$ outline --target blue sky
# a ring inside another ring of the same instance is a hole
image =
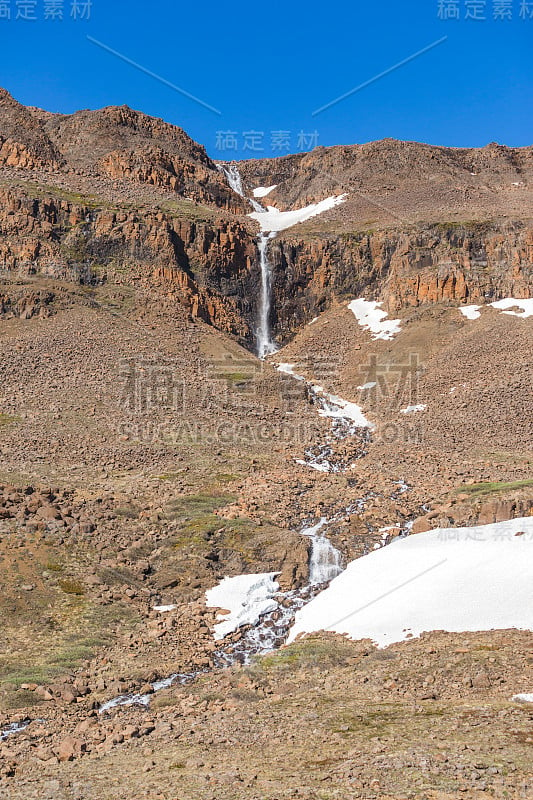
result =
[[[533,144],[533,0],[426,0],[367,2],[290,2],[248,3],[237,0],[216,3],[142,2],[135,0],[92,0],[89,10],[85,2],[74,2],[77,19],[72,18],[73,0],[8,0],[0,3],[0,83],[21,102],[68,114],[78,109],[126,104],[181,126],[216,158],[229,159],[280,155],[319,145],[358,143],[388,137],[455,146],[482,146],[492,141],[515,146]],[[222,113],[217,114],[92,42],[90,36]],[[373,82],[317,114],[312,113],[367,81]],[[407,59],[412,59],[379,79],[374,77]],[[45,19],[45,15],[58,14],[62,7],[64,19]]]

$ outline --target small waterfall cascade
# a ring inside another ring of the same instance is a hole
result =
[[[272,337],[270,321],[270,316],[272,305],[272,270],[268,255],[268,243],[276,234],[261,232],[258,236],[258,247],[260,263],[261,278],[257,328],[256,333],[258,358],[262,359],[276,352],[277,348]],[[219,166],[225,175],[231,188],[240,196],[245,197],[240,174],[236,164]],[[256,212],[266,211],[263,207],[254,197],[247,198]]]
[[[306,528],[301,531],[302,535],[308,536],[311,540],[311,549],[309,565],[309,584],[312,586],[328,583],[343,571],[341,553],[336,549],[325,535],[320,533],[321,529],[329,522],[324,516],[320,521],[313,526]]]

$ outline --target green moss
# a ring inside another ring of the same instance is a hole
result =
[[[234,495],[226,494],[210,494],[205,492],[192,495],[187,495],[179,497],[169,503],[167,510],[168,514],[172,519],[189,517],[196,518],[207,514],[211,514],[216,510],[232,502],[236,499]]]
[[[497,482],[497,481],[469,484],[459,487],[458,492],[469,494],[473,496],[477,496],[506,491],[513,491],[533,486],[533,479],[525,479],[511,482]]]

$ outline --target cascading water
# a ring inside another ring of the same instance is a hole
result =
[[[341,554],[331,543],[327,537],[319,533],[322,528],[329,523],[324,516],[318,523],[313,526],[303,529],[301,533],[311,539],[311,550],[309,564],[309,584],[312,586],[328,583],[343,571],[341,560]]]
[[[258,246],[260,258],[261,278],[261,287],[259,311],[259,320],[257,334],[257,346],[259,358],[263,359],[268,355],[274,353],[277,349],[272,339],[270,323],[271,301],[271,267],[268,258],[268,241],[273,238],[273,234],[261,233],[258,238]]]
[[[271,267],[268,257],[268,243],[276,234],[261,232],[258,236],[258,245],[261,279],[256,337],[257,341],[257,352],[260,360],[276,352],[277,348],[272,338],[270,318],[272,303],[271,279],[272,273]],[[240,174],[235,164],[220,165],[220,169],[224,172],[231,188],[240,196],[245,197]],[[254,198],[247,198],[256,212],[265,212],[263,206]]]

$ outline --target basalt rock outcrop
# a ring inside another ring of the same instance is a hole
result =
[[[253,314],[252,284],[258,281],[254,271],[255,243],[247,228],[236,219],[225,217],[209,222],[196,221],[154,210],[143,213],[119,208],[97,207],[50,197],[37,199],[14,190],[0,190],[0,264],[7,276],[22,277],[37,274],[90,285],[106,281],[135,286],[157,287],[163,294],[186,306],[192,315],[244,339],[250,339]]]
[[[276,323],[279,335],[285,338],[326,308],[333,300],[362,295],[382,300],[391,314],[402,308],[442,302],[460,303],[494,300],[505,296],[530,297],[533,293],[533,229],[521,222],[498,225],[487,224],[469,225],[430,225],[411,230],[378,231],[331,236],[298,237],[289,231],[271,244],[271,260],[273,264]]]

